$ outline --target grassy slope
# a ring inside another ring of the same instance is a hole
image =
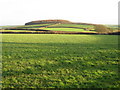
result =
[[[17,27],[18,28],[32,28],[37,27],[41,27],[44,26],[42,27],[47,26],[52,24],[36,24],[34,25],[25,25]]]
[[[96,32],[94,31],[89,31],[83,30],[87,28],[90,30],[94,30],[94,26],[92,25],[86,25],[72,24],[38,24],[34,25],[29,25],[17,26],[15,27],[17,32],[20,30],[17,31],[17,29],[42,29],[46,30],[59,31],[73,31],[78,32],[76,31],[85,32]],[[117,25],[105,25],[110,28],[111,28],[112,31],[118,31]],[[0,28],[6,28],[4,27],[8,28],[9,27],[3,26]],[[27,30],[22,30],[25,31]],[[44,27],[46,28],[43,28]]]
[[[120,30],[119,29],[119,25],[104,25],[107,27],[114,31]]]
[[[87,31],[85,31],[83,28],[94,28],[93,25],[77,25],[77,24],[37,24],[37,25],[24,25],[24,26],[18,26],[18,27],[16,27],[16,31],[17,31],[17,29],[44,29],[44,30],[52,30],[52,31],[72,31],[73,32],[75,31],[75,32],[79,32],[80,31],[80,32],[87,32]],[[46,27],[47,25],[48,27]],[[7,32],[8,30],[6,30]],[[91,32],[90,30],[89,32]],[[45,28],[42,28],[45,27]],[[92,31],[92,32],[94,32]],[[24,30],[23,30],[24,31]],[[26,30],[25,30],[26,31]]]
[[[118,46],[117,48],[118,41],[118,37],[113,35],[59,35],[28,35],[30,34],[24,35],[20,34],[20,35],[7,34],[3,34],[3,61],[2,59],[3,65],[3,88],[8,87],[32,88],[47,87],[64,87],[87,88],[95,88],[93,87],[100,88],[117,88],[119,87],[118,80],[119,82],[118,71]]]
[[[44,30],[48,30],[57,31],[66,31],[79,32],[84,32],[84,30],[83,29],[79,29],[73,28],[75,29],[71,28],[44,28]]]
[[[56,25],[52,27],[75,27],[86,28],[95,27],[92,25],[84,25],[72,24],[58,24],[60,25]]]
[[[46,28],[44,28],[44,30],[48,30],[57,31],[66,31],[79,32],[96,32],[94,31],[86,31],[82,28],[94,28],[94,26],[92,25],[85,25],[71,24],[57,24],[59,25],[50,26]]]
[[[31,30],[0,30],[3,32],[26,32]]]

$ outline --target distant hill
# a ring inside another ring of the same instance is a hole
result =
[[[118,35],[120,34],[120,30],[119,32],[116,24],[116,26],[107,26],[105,25],[104,27],[106,27],[107,32],[106,30],[105,32],[105,28],[103,29],[104,28],[98,29],[95,28],[98,26],[102,26],[103,28],[103,26],[104,25],[97,24],[85,23],[77,22],[73,22],[66,20],[60,20],[56,19],[58,20],[43,20],[33,21],[26,23],[24,24],[26,25],[20,26],[2,26],[0,29],[0,33],[11,33],[20,34],[18,33],[23,34],[105,34],[114,35]]]
[[[25,24],[25,25],[29,25],[40,24],[56,24],[57,23],[66,24],[73,23],[67,20],[39,20],[37,21],[33,21],[26,23]]]
[[[74,24],[87,25],[94,25],[96,24],[86,23],[81,23],[73,22],[66,20],[62,20],[56,19],[54,20],[43,20],[33,21],[25,23],[25,25],[29,25],[42,24],[58,24],[56,23],[63,24]]]

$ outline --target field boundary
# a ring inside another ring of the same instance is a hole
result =
[[[29,32],[0,32],[0,33],[5,34],[85,34],[98,35],[120,35],[120,32],[104,33],[90,32],[75,32],[61,31],[55,31],[45,30],[41,30],[40,32],[40,30],[36,32],[31,32],[33,31]]]

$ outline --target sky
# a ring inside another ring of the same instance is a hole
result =
[[[38,20],[55,19],[60,19],[67,20],[75,22],[91,23],[98,24],[118,24],[118,4],[119,0],[0,0],[0,12],[1,10],[0,17],[0,25],[23,25],[27,22]]]

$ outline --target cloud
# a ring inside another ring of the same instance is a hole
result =
[[[16,24],[23,24],[26,22],[34,20],[52,19],[65,19],[74,21],[79,22],[99,23],[110,23],[115,24],[117,23],[118,9],[117,11],[118,7],[117,4],[119,0],[1,0],[0,3],[0,11],[2,12],[0,16],[2,21],[0,23],[5,25]]]

